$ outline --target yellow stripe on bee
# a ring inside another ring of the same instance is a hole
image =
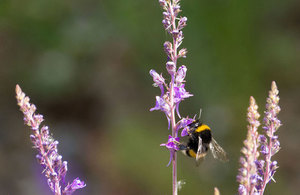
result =
[[[196,158],[197,156],[197,152],[196,154],[193,150],[189,149],[191,150],[188,150],[189,157],[190,156],[194,158]],[[198,157],[200,159],[201,158],[205,157],[207,153],[206,152],[204,153],[200,153]]]
[[[196,158],[196,153],[192,150],[188,150],[189,155],[194,158]]]
[[[211,130],[210,127],[204,124],[200,126],[194,131],[197,132],[201,132],[205,130]]]

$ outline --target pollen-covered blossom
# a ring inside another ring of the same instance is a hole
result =
[[[30,100],[21,89],[17,84],[16,89],[16,95],[17,101],[21,111],[23,112],[25,124],[31,127],[32,133],[30,136],[31,141],[36,149],[38,150],[38,154],[36,156],[37,161],[41,164],[44,173],[47,179],[48,184],[50,188],[55,195],[67,195],[71,194],[76,190],[84,187],[87,185],[82,181],[80,181],[77,177],[71,184],[65,185],[65,178],[67,171],[67,161],[62,161],[62,157],[63,156],[59,155],[57,147],[58,143],[50,134],[48,126],[39,127],[43,121],[43,116],[39,114],[35,114],[36,108],[34,104],[30,104]],[[63,190],[62,188],[66,186]]]
[[[281,125],[281,123],[277,117],[278,113],[280,112],[278,90],[275,82],[273,80],[267,101],[265,115],[263,123],[264,134],[258,134],[257,129],[260,124],[258,121],[259,115],[257,111],[257,106],[255,102],[253,97],[250,98],[250,106],[248,110],[248,120],[249,122],[247,139],[244,142],[245,147],[242,149],[242,153],[246,156],[245,157],[241,157],[240,162],[241,166],[237,180],[240,183],[238,191],[240,195],[263,195],[267,184],[272,180],[277,168],[278,168],[277,161],[272,161],[272,156],[276,154],[280,149],[280,144],[278,140],[278,136],[275,133]],[[260,151],[258,148],[260,144]],[[259,153],[261,154],[259,159]]]
[[[259,138],[261,145],[261,153],[264,159],[257,162],[258,171],[260,175],[263,179],[259,186],[261,195],[263,194],[266,186],[271,180],[274,180],[273,177],[278,167],[277,162],[272,160],[272,156],[276,154],[280,149],[280,143],[278,139],[278,135],[275,134],[279,127],[282,125],[280,120],[276,117],[280,111],[279,102],[279,95],[278,97],[279,92],[277,88],[276,84],[273,80],[271,87],[271,89],[269,92],[269,96],[266,102],[266,109],[264,119],[264,127],[265,135],[261,135]]]
[[[248,109],[248,114],[247,116],[249,124],[248,127],[247,139],[244,142],[244,146],[241,151],[244,155],[244,157],[241,157],[240,160],[241,167],[239,170],[239,175],[237,176],[237,180],[240,184],[239,185],[239,195],[244,195],[255,194],[258,192],[256,188],[258,176],[255,162],[256,162],[259,155],[258,148],[258,134],[257,130],[260,124],[258,120],[260,116],[258,112],[257,111],[258,107],[254,99],[251,95],[250,100],[250,105]]]

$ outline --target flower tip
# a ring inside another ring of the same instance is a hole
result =
[[[174,62],[170,61],[169,60],[166,64],[166,68],[168,72],[170,75],[174,75],[176,71],[176,67]]]
[[[271,87],[271,91],[275,94],[278,95],[279,92],[275,81],[272,81]]]
[[[15,90],[17,95],[21,93],[22,93],[22,91],[19,85],[17,83],[16,88]]]
[[[252,96],[250,96],[250,104],[254,104],[253,103],[255,104],[255,98]]]
[[[153,74],[157,73],[156,72],[155,70],[151,69],[149,72],[149,73],[153,78]]]
[[[276,88],[277,90],[277,86],[275,81],[272,81],[271,87],[272,89]]]
[[[215,187],[214,190],[214,195],[220,195],[220,193],[217,187]]]

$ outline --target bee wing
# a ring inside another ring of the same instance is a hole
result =
[[[224,162],[228,161],[228,158],[226,153],[222,147],[212,138],[212,140],[210,144],[209,145],[209,146],[214,158],[218,159]]]
[[[205,152],[202,144],[202,140],[200,136],[199,137],[198,148],[196,156],[196,166],[199,166],[204,159],[204,158],[206,154],[206,152]]]
[[[196,156],[196,160],[198,161],[201,157],[201,153],[202,155],[203,151],[202,147],[203,149],[202,144],[202,140],[200,136],[199,135],[198,139],[199,137],[198,148]]]

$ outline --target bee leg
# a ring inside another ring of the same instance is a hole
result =
[[[179,144],[178,147],[179,145],[179,150],[187,150],[189,148],[187,146],[183,144]]]

